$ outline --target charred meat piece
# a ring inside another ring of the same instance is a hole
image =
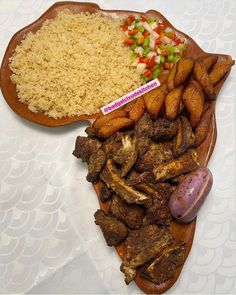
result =
[[[127,184],[131,186],[134,186],[138,184],[145,183],[153,183],[155,181],[154,176],[151,171],[146,171],[140,174],[138,173],[133,169],[132,169],[127,178]]]
[[[161,118],[157,120],[156,120],[154,124],[154,130],[152,139],[157,142],[163,141],[167,141],[173,138],[175,135],[177,131],[177,121],[170,121],[165,118]]]
[[[138,158],[135,165],[135,169],[140,172],[149,171],[150,171],[156,166],[160,164],[168,161],[172,159],[173,157],[173,151],[172,153],[173,144],[170,142],[165,142],[163,143],[152,143],[148,151],[143,155]]]
[[[137,141],[136,142],[136,151],[137,151],[139,156],[143,155],[149,148],[151,143],[151,141],[150,137],[143,135],[145,136],[140,135],[142,136],[139,136]]]
[[[101,149],[99,149],[90,156],[88,163],[88,173],[86,178],[88,182],[92,182],[92,183],[97,181],[99,177],[99,174],[105,164],[106,160],[106,156],[103,150]]]
[[[134,128],[134,131],[137,137],[143,136],[152,137],[153,131],[153,123],[150,117],[150,115],[146,112],[140,119],[136,124]]]
[[[191,125],[187,118],[185,116],[181,116],[178,125],[178,129],[177,134],[175,139],[173,151],[174,157],[177,157],[184,153],[188,148],[193,146],[195,141],[195,137],[193,133]]]
[[[107,138],[105,142],[104,142],[102,147],[104,151],[107,156],[107,158],[112,158],[115,153],[121,148],[122,148],[122,140],[123,134],[120,132],[116,132],[115,134],[108,138]]]
[[[95,223],[100,226],[107,244],[109,246],[115,246],[121,243],[122,239],[123,241],[127,235],[127,229],[125,225],[111,214],[107,214],[103,211],[99,209],[99,210],[96,211],[94,215],[95,219]]]
[[[160,284],[174,277],[177,268],[184,263],[184,262],[186,247],[184,242],[180,242],[172,245],[168,247],[148,266],[147,267],[141,274],[141,275],[149,280],[155,284],[159,285]]]
[[[128,203],[132,203],[141,204],[145,203],[148,199],[148,197],[144,194],[138,191],[132,187],[126,184],[125,180],[119,176],[114,168],[112,161],[109,158],[103,170],[100,175],[100,177],[107,185],[110,188],[115,192],[124,200]]]
[[[92,137],[96,137],[96,129],[92,126],[90,126],[86,128],[85,131],[88,136],[89,137],[94,138]]]
[[[78,136],[76,140],[75,149],[73,152],[73,155],[78,158],[82,159],[83,162],[88,162],[89,159],[92,154],[93,153],[97,151],[102,146],[101,142],[96,139],[90,138],[88,137]]]
[[[105,202],[111,198],[112,194],[112,190],[110,190],[105,184],[101,189],[99,196],[99,198],[101,202]]]
[[[112,160],[116,163],[117,163],[121,165],[121,169],[120,173],[121,177],[124,177],[130,170],[136,161],[137,157],[137,153],[135,145],[136,141],[136,137],[133,137],[133,138],[129,135],[128,134],[124,134],[122,137],[122,145],[112,156]]]
[[[125,275],[125,280],[126,284],[128,284],[135,279],[136,273],[136,269],[149,261],[156,256],[161,254],[161,253],[172,241],[172,237],[167,229],[160,229],[154,225],[149,225],[149,226],[136,230],[132,231],[128,237],[125,242],[126,250],[126,257],[125,261],[121,265],[121,270]]]
[[[133,229],[141,227],[143,222],[144,214],[144,209],[139,206],[135,204],[129,204],[124,201],[115,194],[112,197],[111,203],[109,209],[110,212],[117,218]]]
[[[156,181],[163,181],[172,178],[181,174],[186,173],[191,171],[199,166],[198,155],[196,151],[197,150],[192,149],[181,155],[180,157],[170,161],[166,163],[163,163],[157,166],[153,169],[153,172],[155,176]]]

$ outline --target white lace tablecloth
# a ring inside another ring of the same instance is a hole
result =
[[[93,213],[98,207],[97,199],[91,185],[85,181],[86,167],[71,155],[77,134],[83,134],[86,123],[77,123],[66,127],[54,129],[46,128],[31,124],[13,113],[0,94],[0,293],[16,294],[20,293],[41,294],[142,294],[133,282],[128,286],[124,285],[123,275],[119,270],[120,262],[114,250],[106,246],[100,230],[94,223]],[[196,232],[192,250],[177,283],[166,293],[171,294],[236,294],[236,270],[235,173],[235,102],[236,96],[234,68],[218,98],[216,112],[218,131],[218,139],[209,166],[214,176],[214,186],[198,217]],[[103,9],[122,9],[144,11],[151,9],[156,9],[166,16],[176,27],[193,37],[205,51],[230,54],[236,59],[235,45],[235,0],[208,0],[202,1],[194,0],[170,1],[165,0],[153,1],[111,0],[109,1],[96,1]],[[33,21],[56,1],[44,0],[0,0],[0,55],[1,59],[12,34]]]

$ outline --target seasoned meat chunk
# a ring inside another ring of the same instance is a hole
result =
[[[125,242],[126,251],[126,255],[125,260],[121,265],[121,270],[125,275],[125,280],[126,284],[128,284],[135,279],[136,273],[136,269],[149,261],[153,258],[161,253],[172,241],[171,235],[167,229],[159,229],[157,226],[152,225],[136,230],[132,231],[128,237]],[[133,255],[130,255],[127,256],[128,253]]]
[[[115,194],[114,194],[112,198],[109,210],[114,216],[120,220],[125,223],[132,229],[141,227],[142,226],[144,215],[144,209],[141,207],[135,204],[129,204],[124,201]]]
[[[124,179],[120,177],[117,173],[111,160],[109,159],[108,159],[106,164],[101,174],[100,173],[100,177],[106,184],[106,185],[119,195],[120,197],[128,203],[132,203],[141,204],[145,203],[148,199],[148,197],[144,194],[136,190],[132,187],[128,185],[127,184]]]
[[[153,201],[153,205],[147,210],[145,217],[143,221],[144,224],[149,224],[166,225],[170,225],[172,218],[168,205],[168,199],[166,199],[166,198],[161,201],[155,198]]]
[[[150,264],[147,267],[141,274],[141,275],[149,280],[155,284],[160,284],[174,277],[177,267],[183,264],[185,255],[186,247],[184,242],[180,242],[172,245],[168,247]]]
[[[121,243],[121,242],[127,235],[127,229],[125,225],[111,214],[107,214],[103,211],[99,209],[99,210],[96,211],[94,215],[95,219],[95,223],[100,226],[101,229],[108,246],[115,246]]]
[[[192,149],[181,155],[180,157],[165,163],[158,165],[153,169],[153,173],[155,176],[156,181],[163,181],[169,179],[170,179],[181,174],[184,174],[191,171],[199,166],[199,164],[198,155],[196,150]]]
[[[153,183],[155,181],[154,174],[153,176],[152,172],[146,171],[140,174],[138,173],[133,169],[132,169],[129,174],[127,178],[127,182],[126,183],[131,186],[134,186],[141,183]]]
[[[93,139],[89,137],[78,136],[76,140],[75,149],[73,152],[73,155],[78,158],[82,159],[83,163],[84,161],[88,162],[89,159],[92,154],[93,153],[97,151],[102,146],[101,142],[96,139]]]
[[[166,142],[162,143],[151,143],[150,147],[146,153],[138,158],[135,165],[135,169],[139,172],[148,171],[150,171],[157,165],[164,163],[173,159],[173,153],[172,151],[173,147],[173,143],[171,142]]]
[[[126,176],[134,164],[137,158],[137,153],[135,145],[136,141],[136,137],[132,137],[128,134],[124,134],[122,137],[122,145],[119,149],[114,152],[112,156],[111,156],[114,162],[119,164],[121,165],[121,169],[120,173],[121,177],[122,177]]]
[[[88,137],[92,137],[91,138],[96,136],[96,129],[92,126],[90,126],[86,128],[85,131],[87,133]]]
[[[151,141],[150,137],[144,135],[142,136],[143,135],[139,136],[136,142],[136,151],[137,151],[139,156],[143,155],[149,148],[152,141]]]
[[[112,194],[112,190],[110,189],[105,185],[101,188],[99,196],[99,198],[101,202],[106,202],[109,198],[110,200],[110,198]]]
[[[140,119],[136,124],[134,128],[135,133],[137,137],[144,136],[151,137],[153,133],[153,123],[151,119],[149,114],[146,112]]]
[[[99,174],[105,164],[106,160],[106,156],[103,150],[101,149],[99,149],[90,156],[88,163],[88,173],[86,178],[88,182],[95,182],[98,180]]]
[[[177,120],[171,121],[170,121],[165,118],[158,118],[154,123],[154,130],[152,138],[155,142],[167,141],[173,138],[175,135],[177,131]]]

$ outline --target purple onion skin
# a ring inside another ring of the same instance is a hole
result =
[[[213,177],[211,172],[207,167],[201,167],[196,169],[187,175],[178,186],[171,196],[169,202],[169,208],[172,215],[176,220],[182,223],[187,223],[191,221],[196,217],[199,210],[206,198],[212,187],[213,181]]]

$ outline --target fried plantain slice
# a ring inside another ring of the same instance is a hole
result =
[[[201,117],[200,121],[197,126],[195,132],[195,147],[197,147],[203,143],[207,137],[209,128],[211,119],[213,114],[213,110],[211,106],[210,106],[206,108]]]
[[[193,75],[196,80],[199,83],[203,90],[206,94],[209,99],[215,99],[216,97],[214,91],[213,85],[208,74],[206,69],[199,61],[195,61],[195,64],[193,70]]]
[[[184,173],[190,172],[191,171],[199,166],[198,154],[197,154],[196,150],[192,149],[190,150],[189,150],[178,158],[165,163],[163,163],[159,165],[153,169],[153,173],[155,177],[156,181],[164,181]]]
[[[177,135],[176,135],[173,149],[173,153],[174,157],[177,157],[184,153],[188,148],[193,146],[195,141],[195,137],[193,133],[191,125],[187,118],[185,116],[181,116],[178,124],[178,128]]]
[[[178,116],[180,108],[180,103],[183,90],[183,86],[181,85],[177,87],[176,87],[166,96],[165,103],[165,109],[166,115],[169,120],[173,120]]]
[[[199,58],[198,61],[202,63],[202,64],[205,68],[207,72],[211,69],[212,66],[216,63],[218,58],[217,55],[209,55],[211,56],[202,57],[204,58]]]
[[[105,125],[112,119],[124,117],[127,117],[127,112],[126,112],[123,110],[116,110],[110,113],[105,115],[102,115],[93,123],[93,127],[96,129],[98,129],[104,126]]]
[[[231,56],[220,56],[210,72],[209,76],[212,83],[214,85],[228,72],[233,64],[233,62]]]
[[[144,99],[142,96],[138,98],[137,99],[134,104],[133,106],[129,112],[129,118],[135,122],[136,122],[141,118],[145,111],[145,104]]]
[[[182,99],[183,102],[187,109],[190,114],[190,120],[192,127],[196,127],[200,119],[204,106],[204,95],[200,86],[197,81],[193,80],[191,80],[183,92]]]
[[[168,77],[167,82],[168,90],[170,91],[174,89],[175,85],[174,81],[177,68],[177,67],[176,63],[171,69],[169,74]]]
[[[123,117],[117,117],[119,118],[114,118],[110,120],[103,126],[99,129],[97,131],[97,136],[101,138],[106,138],[110,136],[120,129],[127,128],[133,125],[133,121],[129,118]]]
[[[192,70],[194,65],[194,61],[192,58],[186,57],[187,58],[183,58],[178,61],[177,66],[176,72],[174,80],[174,85],[177,86],[178,86],[184,82],[189,76]]]
[[[150,115],[153,120],[156,120],[161,111],[165,101],[165,98],[168,92],[166,83],[163,84],[152,91],[149,92],[144,95],[144,99],[146,107]]]

